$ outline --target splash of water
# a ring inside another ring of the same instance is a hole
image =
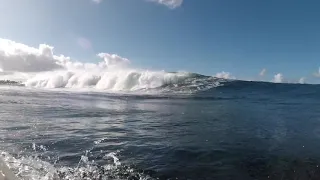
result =
[[[97,159],[91,159],[89,155],[93,148],[86,150],[84,155],[81,156],[78,163],[76,167],[59,166],[57,162],[59,159],[59,157],[52,163],[45,161],[55,159],[49,156],[44,156],[45,152],[48,152],[48,148],[42,145],[32,143],[31,147],[34,152],[30,155],[13,155],[9,153],[4,151],[0,153],[0,158],[2,158],[6,164],[19,179],[26,180],[80,180],[78,179],[87,180],[100,180],[121,179],[144,180],[152,180],[153,178],[128,166],[123,165],[120,160],[118,156],[119,151],[106,153],[102,158],[105,163],[103,165],[99,165],[94,161]],[[94,141],[93,144],[94,146],[104,141],[104,138]]]
[[[38,157],[30,156],[20,156],[16,157],[6,152],[2,152],[1,155],[8,167],[15,173],[18,178],[25,180],[77,180],[81,179],[86,180],[93,180],[97,179],[101,180],[114,179],[130,179],[145,180],[149,180],[154,179],[149,176],[142,173],[137,172],[132,168],[126,166],[122,166],[120,161],[115,152],[108,153],[104,157],[104,159],[112,159],[114,163],[107,164],[100,166],[94,163],[94,160],[90,161],[88,156],[83,155],[80,159],[78,166],[76,167],[58,166],[45,161]]]

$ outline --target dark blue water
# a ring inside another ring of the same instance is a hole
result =
[[[320,179],[320,85],[281,84],[235,81],[223,83],[223,86],[187,94],[170,92],[147,94],[140,93],[130,94],[111,94],[99,92],[74,92],[62,90],[43,90],[8,86],[0,88],[0,137],[2,156],[19,178],[24,179],[219,179],[253,180],[258,179]]]

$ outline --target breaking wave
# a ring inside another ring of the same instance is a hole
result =
[[[221,79],[209,76],[206,76],[194,73],[184,72],[147,71],[143,71],[124,69],[111,71],[60,71],[44,72],[25,75],[26,79],[22,80],[20,79],[22,83],[10,80],[4,80],[0,82],[0,84],[13,85],[20,85],[22,84],[28,87],[43,88],[47,88],[51,89],[56,88],[78,89],[87,88],[99,90],[116,91],[134,91],[151,90],[153,89],[167,91],[195,91],[206,90],[220,85]]]

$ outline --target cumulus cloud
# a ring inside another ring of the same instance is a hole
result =
[[[273,81],[273,82],[278,83],[282,83],[284,79],[283,75],[280,73],[279,73],[275,75]]]
[[[129,64],[131,62],[127,59],[122,57],[115,54],[103,53],[98,53],[100,54],[96,55],[104,60],[104,64],[107,66],[125,66]]]
[[[215,76],[215,77],[225,79],[235,79],[234,75],[233,77],[231,73],[222,71],[222,72],[217,73]]]
[[[301,77],[298,82],[301,84],[305,84],[305,78],[303,77]]]
[[[264,76],[266,73],[267,71],[264,67],[264,70],[263,68],[259,74],[260,76]]]
[[[38,48],[30,47],[20,43],[17,43],[13,41],[5,39],[0,39],[0,68],[3,71],[11,71],[30,72],[49,71],[47,70],[59,69],[63,68],[62,64],[64,61],[68,61],[68,58],[63,56],[57,56],[53,55],[53,47],[45,44],[40,44]]]
[[[54,47],[44,44],[40,44],[38,48],[29,47],[29,46],[9,40],[5,39],[0,39],[0,68],[1,72],[39,72],[57,70],[61,69],[68,70],[78,70],[76,69],[88,70],[107,69],[105,68],[120,66],[122,67],[129,64],[129,60],[120,56],[113,54],[103,53],[99,53],[97,56],[104,60],[97,64],[91,63],[84,63],[73,61],[68,57],[61,55],[54,55]]]
[[[318,71],[313,74],[315,77],[320,77],[320,69],[319,67]]]
[[[164,5],[172,9],[174,9],[181,6],[183,2],[183,0],[150,0],[148,1],[154,2],[159,4]]]

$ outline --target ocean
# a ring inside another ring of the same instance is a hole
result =
[[[86,88],[76,88],[58,87],[42,88],[38,86],[26,86],[11,82],[2,82],[0,89],[0,156],[21,180],[52,180],[127,179],[134,180],[169,179],[198,180],[206,179],[223,180],[265,180],[320,179],[320,85],[288,84],[231,80],[225,80],[197,75],[177,81],[164,83],[153,88],[142,88],[129,91],[113,91],[93,90],[88,83]]]

